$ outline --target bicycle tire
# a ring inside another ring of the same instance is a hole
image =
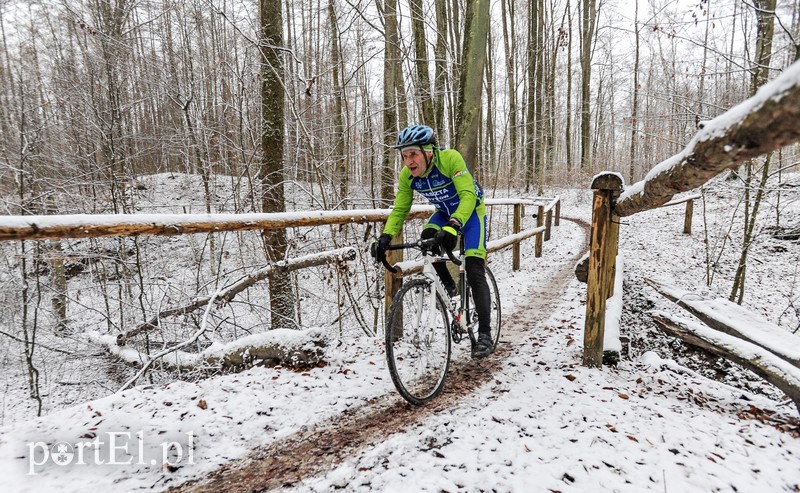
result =
[[[501,329],[501,318],[502,312],[500,299],[497,284],[493,274],[488,266],[485,266],[485,275],[490,292],[491,308],[490,315],[491,313],[490,331],[492,343],[491,352],[495,350],[499,341]],[[473,318],[471,326],[478,327],[478,316],[475,307],[474,299],[472,295],[472,290],[469,288],[469,305],[471,308],[471,314]]]
[[[451,351],[451,342],[447,310],[444,302],[434,289],[432,281],[422,278],[417,278],[404,283],[393,299],[387,319],[385,334],[387,362],[392,380],[400,395],[408,402],[417,406],[427,403],[439,394],[443,388],[450,361]],[[434,323],[429,325],[431,296],[435,296],[435,304],[433,309]]]

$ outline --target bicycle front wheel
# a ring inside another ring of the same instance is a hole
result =
[[[393,383],[402,397],[412,404],[421,405],[431,400],[442,390],[449,365],[451,351],[448,318],[444,302],[436,293],[432,283],[427,279],[414,279],[404,284],[395,296],[390,309],[386,327],[386,353],[388,366]]]

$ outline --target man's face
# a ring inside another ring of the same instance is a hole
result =
[[[413,177],[417,177],[425,172],[427,163],[426,160],[426,153],[419,149],[412,149],[404,149],[401,153],[403,163],[410,171]]]

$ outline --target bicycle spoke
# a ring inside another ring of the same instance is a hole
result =
[[[429,281],[425,279],[415,279],[405,284],[395,297],[387,322],[387,360],[393,381],[401,395],[412,404],[419,405],[430,400],[441,391],[449,364],[450,352],[450,342],[445,308]]]

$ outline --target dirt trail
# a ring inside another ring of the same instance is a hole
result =
[[[491,380],[494,374],[502,371],[506,359],[513,355],[517,346],[523,342],[527,328],[549,317],[555,303],[559,301],[566,286],[574,276],[574,263],[584,254],[583,250],[560,265],[544,286],[538,286],[531,292],[530,303],[517,309],[514,314],[503,320],[501,343],[491,357],[480,361],[452,362],[444,390],[434,401],[422,407],[412,407],[392,392],[372,401],[370,406],[344,413],[334,420],[312,427],[253,451],[248,457],[224,466],[205,477],[184,484],[168,491],[216,492],[221,491],[267,491],[294,485],[304,478],[321,474],[354,455],[360,450],[383,441],[392,434],[405,432],[407,426],[458,404],[460,399]],[[583,220],[561,217],[583,228],[587,244],[589,235],[589,225]]]

